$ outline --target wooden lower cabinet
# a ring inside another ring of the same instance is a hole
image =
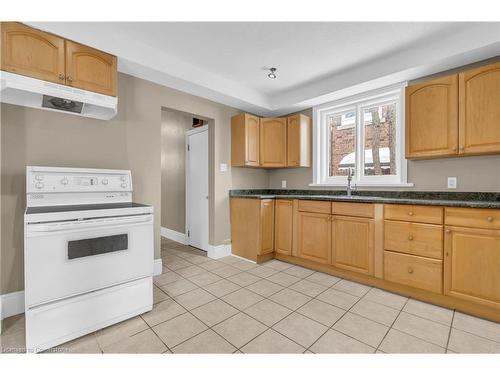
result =
[[[332,215],[320,213],[304,212],[298,211],[296,234],[297,241],[295,253],[297,257],[322,263],[331,264],[332,227]]]
[[[278,199],[275,203],[275,226],[274,224],[275,232],[275,252],[280,254],[291,255],[292,251],[293,218],[293,200],[286,200]]]
[[[268,199],[261,200],[259,199],[231,198],[230,203],[232,250],[232,254],[257,262],[264,256],[271,254],[274,250],[274,199]]]
[[[384,220],[384,249],[404,253],[426,257],[439,259],[443,259],[443,227],[439,225],[416,223],[398,221]]]
[[[317,200],[231,198],[231,225],[233,254],[259,262],[273,257],[294,264],[330,274],[459,311],[500,322],[500,209],[448,208],[426,206],[384,205],[384,219],[381,208],[367,206],[351,207],[357,203],[340,204]]]
[[[444,291],[445,295],[451,296],[498,309],[500,315],[500,230],[478,229],[454,227],[446,227],[445,236],[444,279]]]
[[[442,274],[443,262],[439,260],[387,251],[384,251],[384,279],[392,282],[430,291],[436,293],[442,293]]]
[[[369,275],[373,275],[374,253],[374,224],[373,219],[355,217],[337,216],[333,216],[332,263],[335,267],[341,268]]]

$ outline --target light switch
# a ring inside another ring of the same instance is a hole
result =
[[[456,189],[457,187],[457,177],[448,177],[447,180],[447,187],[451,189]]]
[[[287,182],[286,180],[282,180],[281,183],[281,188],[285,189],[287,186]]]
[[[228,168],[227,164],[225,163],[220,163],[220,172],[227,172]]]

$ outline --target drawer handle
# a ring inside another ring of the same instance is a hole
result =
[[[411,211],[409,211],[408,214],[409,216],[413,216],[415,214]]]
[[[488,222],[492,222],[493,221],[493,217],[492,216],[488,216],[487,219]]]
[[[413,273],[413,268],[412,267],[408,267],[408,273],[411,274]]]
[[[409,235],[408,238],[409,241],[411,241],[415,238],[411,235]]]

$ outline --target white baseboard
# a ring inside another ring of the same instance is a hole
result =
[[[0,308],[1,318],[4,319],[19,314],[24,313],[25,298],[24,297],[24,291],[20,291],[1,295],[0,298],[0,302],[1,310]]]
[[[153,267],[154,272],[154,276],[162,274],[163,270],[162,269],[162,258],[157,258],[159,259],[154,259],[154,269]]]
[[[256,264],[258,263],[256,262],[246,258],[241,257],[237,255],[231,254],[231,256],[239,259],[245,261]]]
[[[222,244],[224,245],[212,246],[214,245],[209,245],[207,253],[208,258],[217,259],[231,255],[231,244]]]
[[[187,244],[187,236],[185,233],[181,233],[164,227],[161,227],[161,236],[166,238],[183,244]]]

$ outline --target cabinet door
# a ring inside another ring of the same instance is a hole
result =
[[[274,251],[274,199],[265,199],[261,200],[260,211],[260,219],[261,227],[260,232],[261,240],[260,255],[270,253]]]
[[[314,261],[327,264],[331,263],[332,216],[328,214],[313,213],[305,212],[298,212],[297,232],[297,255],[298,257]]]
[[[1,40],[0,44],[1,54],[1,70],[61,84],[65,84],[65,70],[64,39],[51,34],[40,31],[15,22],[1,22]]]
[[[459,123],[460,147],[459,149],[461,154],[472,154],[495,153],[500,153],[500,63],[490,65],[460,73],[459,78],[459,99],[460,116]]]
[[[287,118],[262,118],[260,121],[260,165],[264,167],[286,167],[286,156]]]
[[[247,115],[245,117],[245,165],[250,166],[259,166],[259,145],[260,141],[259,137],[260,131],[260,120],[257,116]]]
[[[454,227],[446,227],[445,236],[444,279],[444,294],[495,308],[500,309],[500,231],[496,230],[474,229]]]
[[[115,56],[94,49],[71,41],[66,41],[66,84],[70,86],[103,94],[112,96],[116,96],[117,87],[117,60]]]
[[[231,240],[231,249],[233,254],[246,259],[257,261],[257,256],[261,247],[260,237],[261,223],[261,207],[259,199],[231,198],[230,203]]]
[[[301,114],[297,114],[287,118],[287,167],[310,167],[311,163],[311,139],[310,118]]]
[[[293,200],[276,200],[275,205],[275,252],[282,254],[291,255],[292,247],[293,218]]]
[[[355,217],[333,216],[333,266],[369,275],[373,275],[373,258],[374,228],[373,219],[359,218]]]
[[[458,154],[458,76],[455,74],[407,87],[406,92],[406,158],[429,158],[443,156],[450,156]]]

